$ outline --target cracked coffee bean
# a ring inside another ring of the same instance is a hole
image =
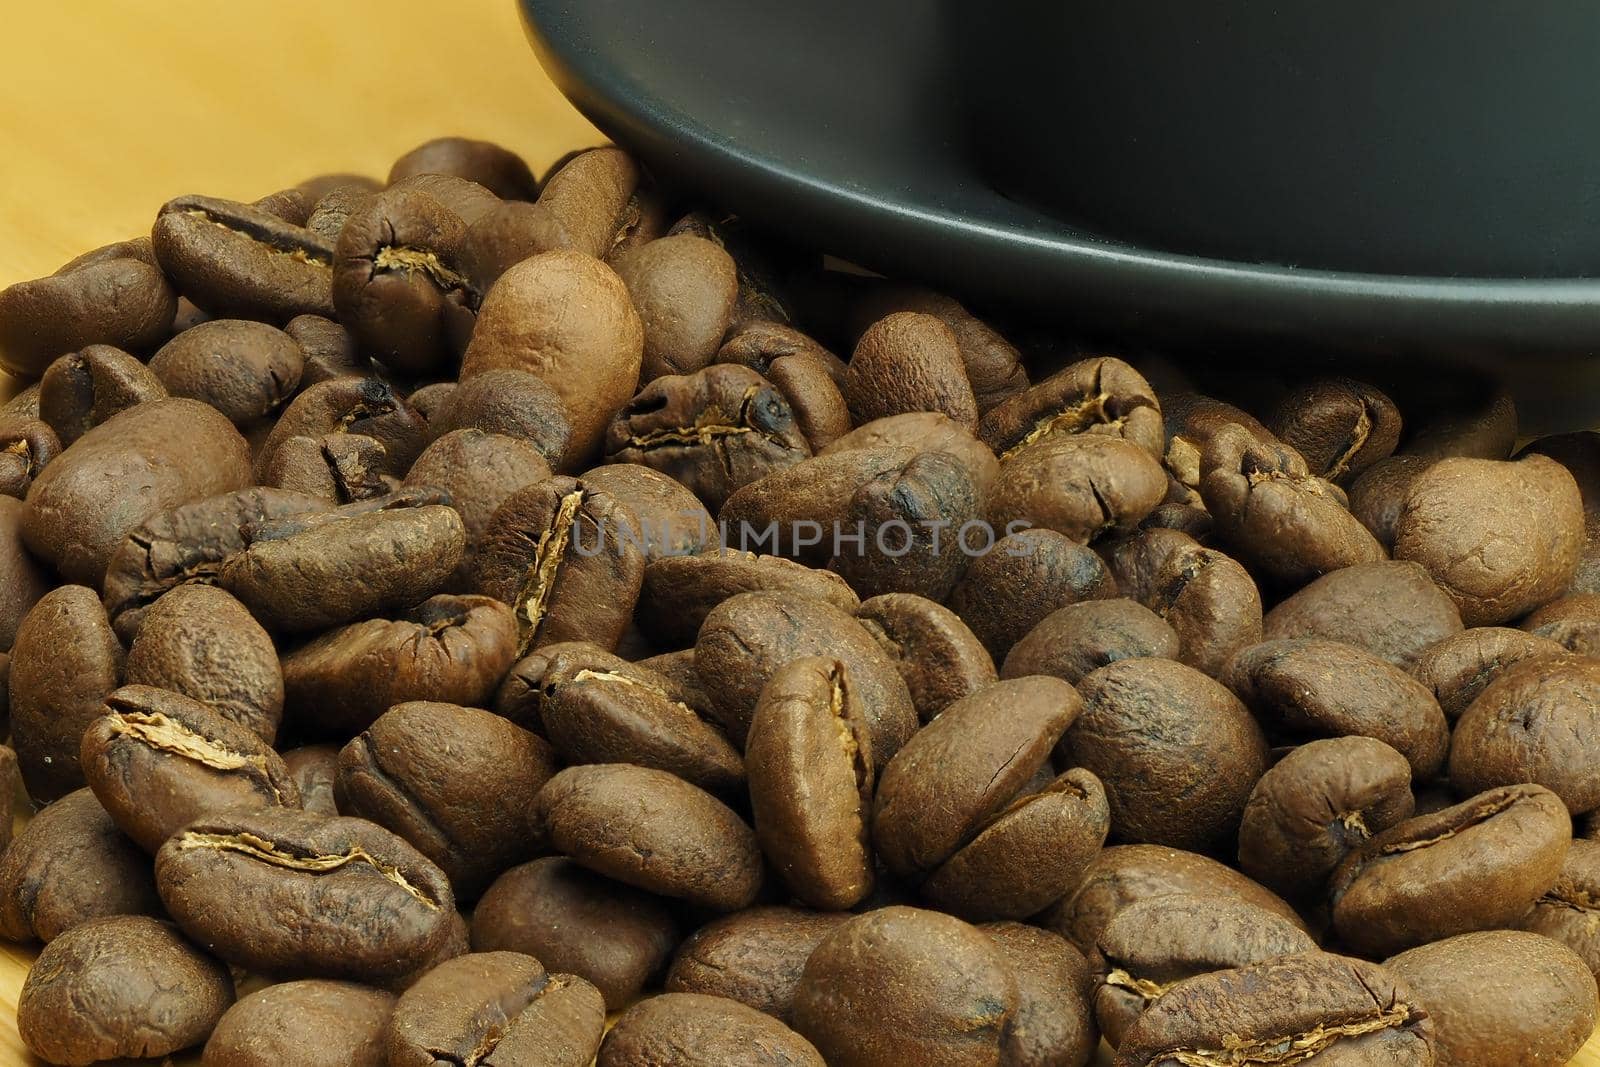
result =
[[[1529,913],[1519,924],[1521,928],[1559,941],[1578,954],[1592,973],[1600,973],[1600,922],[1596,921],[1600,908],[1600,844],[1584,838],[1573,840],[1555,885],[1539,898]]]
[[[993,661],[979,640],[953,611],[925,597],[910,593],[888,593],[864,601],[854,614],[892,660],[905,681],[921,721],[927,722],[953,703],[998,680]]]
[[[301,314],[333,315],[334,245],[320,235],[251,204],[192,194],[169,201],[160,209],[152,233],[153,250],[161,267],[186,297],[212,316],[285,322]]]
[[[1079,361],[988,410],[978,428],[979,437],[1005,461],[1036,441],[1077,434],[1099,434],[1131,441],[1159,460],[1163,455],[1165,439],[1160,404],[1148,382],[1131,366],[1111,356]]]
[[[321,438],[329,434],[355,434],[375,439],[383,445],[388,460],[382,472],[402,478],[428,442],[428,427],[424,420],[389,384],[373,377],[342,377],[311,386],[300,393],[279,416],[255,457],[257,473],[264,471],[279,446],[292,437]]]
[[[1310,473],[1333,482],[1345,482],[1393,453],[1401,437],[1401,416],[1394,402],[1375,386],[1344,377],[1313,380],[1297,388],[1279,402],[1269,420],[1273,433],[1286,445],[1303,455]]]
[[[62,451],[62,443],[49,425],[44,420],[15,417],[0,419],[0,496],[21,500],[25,499],[35,479]]]
[[[1130,532],[1161,502],[1167,490],[1167,479],[1158,462],[1137,445],[1121,438],[1092,434],[1050,436],[1016,453],[1003,467],[987,503],[989,521],[996,531],[1011,533],[1030,526],[1054,530],[1085,545],[1111,532]]]
[[[450,505],[460,516],[466,531],[466,546],[462,558],[447,586],[454,591],[470,587],[482,544],[495,510],[516,491],[550,477],[550,467],[533,443],[476,429],[461,429],[438,436],[412,464],[404,479],[403,488],[433,488],[448,495]]]
[[[334,433],[317,439],[299,436],[287,438],[276,446],[257,476],[264,485],[316,497],[334,506],[381,497],[393,491],[392,477],[383,473],[389,465],[385,446],[374,438],[348,433]]]
[[[782,393],[795,414],[795,419],[814,452],[819,452],[850,433],[851,417],[842,391],[846,364],[812,338],[791,327],[772,322],[754,322],[732,334],[717,353],[713,362],[743,365],[762,375]],[[947,416],[918,412],[914,417],[944,419],[955,425]]]

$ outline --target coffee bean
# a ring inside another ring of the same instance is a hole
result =
[[[298,395],[280,415],[256,456],[256,471],[264,472],[275,451],[292,436],[319,438],[329,434],[357,434],[376,439],[384,446],[387,462],[383,472],[399,477],[403,476],[428,442],[428,427],[419,414],[387,383],[372,377],[343,377],[311,386]]]
[[[642,465],[620,462],[594,467],[583,473],[586,483],[618,500],[632,510],[644,535],[642,548],[648,564],[667,558],[690,555],[704,550],[715,537],[715,524],[709,512],[687,487],[674,479]]]
[[[1421,457],[1401,454],[1381,460],[1357,477],[1349,486],[1348,499],[1350,510],[1387,550],[1393,551],[1396,526],[1412,482],[1435,461]]]
[[[1263,619],[1263,637],[1269,641],[1296,638],[1318,638],[1363,648],[1402,669],[1410,669],[1426,648],[1461,631],[1463,622],[1454,602],[1419,565],[1404,561],[1383,561],[1339,569],[1315,580],[1274,607]]]
[[[841,578],[831,572],[812,569],[783,558],[733,550],[710,550],[696,554],[665,557],[651,562],[646,568],[638,609],[638,621],[645,631],[667,645],[693,642],[705,620],[718,605],[739,593],[764,591],[825,602],[851,614],[861,605],[858,597]]]
[[[1555,939],[1577,953],[1591,972],[1600,972],[1600,924],[1596,924],[1596,912],[1600,910],[1600,843],[1580,838],[1572,842],[1556,884],[1537,900],[1533,908],[1520,922],[1520,928]]]
[[[1551,601],[1528,615],[1519,625],[1522,629],[1557,642],[1574,652],[1588,656],[1600,654],[1600,595],[1589,593],[1575,593]]]
[[[302,378],[304,357],[300,345],[285,331],[258,322],[220,319],[198,325],[168,342],[151,360],[149,367],[170,395],[197,399],[213,406],[240,427],[275,413],[296,391]]]
[[[852,918],[824,938],[807,963],[795,995],[794,1022],[796,1030],[813,1042],[829,1064],[839,1067],[886,1067],[913,1063],[942,1064],[951,1067],[1000,1063],[1000,1051],[1019,1005],[1018,983],[999,948],[980,930],[951,917],[915,908],[889,907]]]
[[[1031,529],[1000,538],[987,551],[970,562],[965,575],[952,592],[948,604],[976,634],[997,662],[1002,662],[1013,646],[1053,611],[1079,601],[1116,597],[1117,585],[1104,560],[1093,551],[1052,530]]]
[[[539,185],[526,163],[514,153],[492,142],[458,137],[444,137],[427,141],[399,157],[389,171],[388,185],[418,174],[446,174],[477,182],[501,198],[532,200],[539,194]]]
[[[761,857],[754,832],[731,810],[709,794],[663,771],[620,764],[570,767],[553,777],[539,794],[536,808],[552,846],[586,867],[633,886],[720,912],[746,908],[756,898],[762,883]]]
[[[0,416],[9,417],[27,418],[39,418],[39,386],[36,382],[19,390],[8,400],[0,404]]]
[[[597,259],[607,255],[628,223],[629,208],[641,181],[640,169],[630,156],[618,148],[604,147],[576,153],[546,177],[539,201],[555,218],[567,235],[571,248]]]
[[[971,384],[967,378],[959,343],[953,331],[938,318],[915,312],[896,312],[871,325],[862,335],[851,358],[843,387],[853,421],[859,424],[892,415],[914,411],[940,411],[970,431],[977,428],[978,410]]]
[[[190,195],[168,201],[159,211],[152,233],[153,249],[162,269],[192,302],[214,316],[284,322],[300,314],[333,315],[334,244],[302,226],[253,205],[216,198]]]
[[[668,993],[696,993],[732,999],[789,1023],[796,991],[807,960],[822,941],[850,917],[840,912],[816,912],[787,907],[756,907],[714,920],[698,930],[679,947],[663,983]]]
[[[121,540],[150,517],[177,506],[247,486],[250,480],[247,446],[233,426],[211,407],[189,399],[170,399],[141,404],[122,412],[84,434],[69,451],[40,471],[29,491],[22,532],[31,551],[53,564],[69,580],[99,587]]]
[[[755,322],[736,330],[716,353],[713,362],[746,366],[771,382],[789,403],[799,427],[814,452],[819,452],[850,432],[851,417],[842,391],[845,379],[845,363],[812,338],[791,327],[773,322]],[[942,418],[957,426],[946,416],[918,412],[921,416]]]
[[[1088,966],[1082,955],[1060,936],[1022,923],[1005,921],[985,924],[979,928],[995,943],[1016,977],[1019,995],[1018,1007],[1004,1041],[1005,1062],[1024,1067],[1089,1064],[1099,1043],[1099,1032],[1084,993],[1090,982]]]
[[[1443,638],[1422,652],[1410,668],[1411,674],[1434,694],[1448,719],[1455,721],[1502,671],[1524,660],[1558,658],[1566,651],[1555,641],[1519,630],[1500,627],[1474,627]]]
[[[0,418],[0,496],[20,500],[24,499],[37,476],[62,450],[61,443],[50,426],[40,419],[12,418]]]
[[[1584,513],[1576,483],[1563,466],[1545,457],[1535,455],[1513,462],[1467,459],[1441,460],[1413,481],[1396,526],[1395,557],[1419,562],[1456,603],[1467,626],[1505,623],[1554,598],[1571,582],[1584,542]]]
[[[1180,645],[1177,633],[1159,616],[1132,600],[1120,599],[1088,601],[1062,608],[1049,615],[1009,652],[1001,673],[1006,679],[1034,675],[1052,675],[1075,685],[1088,673],[1115,661],[1138,657],[1178,658]]]
[[[877,479],[898,473],[918,454],[911,448],[853,449],[806,459],[770,472],[733,493],[720,509],[719,518],[726,531],[724,542],[743,549],[763,549],[820,567],[835,555],[833,531],[855,527],[846,521],[859,488]],[[862,531],[869,546],[876,532]]]
[[[121,916],[95,920],[76,927],[47,945],[30,970],[17,1000],[17,1027],[23,1041],[33,1053],[54,1064],[83,1064],[122,1057],[161,1057],[203,1042],[235,998],[230,977],[225,966],[188,944],[169,924],[141,916]]]
[[[362,187],[348,186],[331,189],[314,200],[304,223],[306,228],[328,241],[337,244],[338,237],[351,216],[364,208],[372,198],[376,190]]]
[[[1342,862],[1330,884],[1334,927],[1351,948],[1373,955],[1384,955],[1460,933],[1514,926],[1557,881],[1571,839],[1570,818],[1557,795],[1537,785],[1516,785],[1487,791],[1448,809],[1402,822],[1372,837]]]
[[[123,835],[94,794],[86,788],[72,792],[39,811],[28,821],[0,859],[0,936],[13,942],[50,941],[65,931],[89,920],[114,915],[157,915],[161,911],[147,855]]]
[[[619,220],[619,224],[605,259],[610,263],[634,249],[671,235],[673,215],[677,208],[671,194],[647,175],[642,175],[640,183],[635,189]]]
[[[12,742],[29,796],[40,804],[54,800],[85,784],[79,760],[79,742],[85,730],[102,712],[101,701],[121,683],[125,655],[92,589],[67,584],[56,588],[42,597],[21,621],[12,651],[9,678]]]
[[[644,326],[643,375],[647,381],[666,375],[690,374],[708,365],[716,354],[731,323],[738,291],[737,269],[732,257],[715,242],[686,234],[649,241],[612,258],[610,262],[627,287]]]
[[[47,594],[54,583],[44,566],[27,551],[22,541],[21,526],[25,511],[23,503],[10,497],[0,497],[0,652],[10,652],[23,619],[41,597]]]
[[[317,315],[301,315],[290,320],[282,329],[300,346],[303,367],[300,384],[304,388],[338,377],[349,375],[363,376],[370,371],[370,365],[356,350],[355,343],[346,329],[330,319]]]
[[[1198,491],[1203,475],[1203,455],[1214,437],[1229,426],[1240,426],[1254,439],[1268,446],[1278,443],[1275,435],[1251,415],[1229,403],[1202,394],[1185,391],[1169,391],[1160,398],[1167,441],[1163,461],[1171,475],[1180,485]]]
[[[932,600],[910,593],[887,593],[863,602],[855,615],[893,661],[906,682],[920,720],[929,721],[953,702],[973,693],[998,679],[993,662],[986,649],[958,615]]]
[[[980,498],[986,498],[999,475],[1000,464],[993,452],[967,429],[944,414],[936,412],[908,412],[871,421],[833,440],[818,454],[829,454],[856,449],[891,448],[908,448],[921,452],[943,452],[954,456],[967,468]]]
[[[333,505],[380,498],[393,490],[392,477],[382,473],[389,466],[385,446],[376,439],[356,434],[334,433],[317,439],[299,436],[287,438],[277,445],[258,472],[258,478],[264,485],[317,497]]]
[[[338,814],[334,794],[339,748],[333,745],[319,744],[287,749],[281,753],[284,764],[300,795],[302,810],[330,816]]]
[[[508,870],[493,883],[478,902],[471,926],[472,947],[476,952],[511,951],[532,955],[559,971],[580,976],[598,988],[609,1011],[617,1011],[634,1001],[661,969],[678,940],[677,923],[664,900],[593,873],[562,857],[546,857]],[[752,911],[737,912],[735,918],[751,915]]]
[[[462,271],[481,292],[487,292],[504,273],[527,258],[546,252],[573,248],[573,240],[559,219],[545,204],[507,199],[472,221],[468,227],[460,260]]]
[[[536,447],[525,440],[469,428],[444,433],[425,449],[407,472],[404,485],[409,488],[432,487],[447,493],[466,530],[466,546],[460,563],[447,585],[453,589],[469,588],[479,552],[495,509],[516,491],[550,477],[550,468]]]
[[[63,445],[69,446],[87,431],[127,408],[170,395],[163,382],[151,369],[130,354],[108,345],[90,345],[80,351],[61,356],[47,367],[40,382],[39,405],[40,416]],[[22,453],[31,472],[44,465],[60,448],[44,451],[35,446]]]
[[[624,1012],[607,1035],[596,1062],[599,1067],[638,1067],[667,1062],[683,1067],[824,1067],[824,1060],[810,1043],[770,1016],[730,999],[693,993],[667,993],[643,1000]]]
[[[1517,437],[1517,414],[1514,401],[1510,393],[1499,387],[1482,388],[1476,382],[1468,385],[1471,395],[1454,398],[1414,423],[1412,431],[1403,447],[1403,452],[1433,460],[1455,457],[1484,459],[1500,461],[1509,457]],[[1445,384],[1436,378],[1433,383],[1435,388]]]
[[[393,1067],[425,1067],[442,1062],[520,1065],[531,1067],[584,1067],[593,1059],[605,1027],[605,1011],[598,990],[577,976],[547,973],[538,960],[516,952],[471,953],[441,964],[399,997],[386,1030],[387,1063]]]
[[[156,882],[164,906],[190,937],[240,967],[279,976],[305,975],[379,981],[406,973],[431,956],[447,938],[455,904],[446,878],[438,868],[395,835],[365,820],[278,809],[226,812],[198,820],[171,837],[156,855]]]
[[[441,964],[467,954],[471,951],[468,922],[459,909],[448,915],[448,929],[444,940],[437,949],[410,971],[378,983],[378,987],[390,993],[400,993],[410,988]]]
[[[150,351],[166,339],[176,308],[176,294],[157,263],[149,238],[140,238],[101,248],[74,259],[48,277],[15,283],[0,292],[0,368],[26,378],[38,378],[56,358],[99,343],[140,352]]]
[[[969,557],[960,539],[975,527],[981,529],[982,501],[967,469],[958,458],[938,451],[916,454],[901,467],[881,474],[856,487],[843,516],[843,529],[855,532],[856,540],[848,542],[840,535],[828,568],[842,575],[859,595],[870,597],[902,592],[940,601],[948,596],[964,572]]]
[[[1283,1049],[1291,1049],[1306,1062],[1378,1063],[1422,1067],[1435,1062],[1435,1023],[1424,1003],[1394,974],[1375,964],[1318,951],[1269,960],[1238,969],[1215,971],[1182,984],[1164,996],[1133,1025],[1117,1054],[1116,1067],[1181,1062],[1180,1055],[1201,1062],[1269,1062]]]
[[[1269,420],[1273,434],[1304,457],[1310,474],[1336,482],[1347,481],[1391,454],[1400,440],[1401,414],[1392,400],[1375,386],[1348,378],[1315,379],[1291,391],[1278,404]]]
[[[310,979],[273,985],[242,997],[223,1015],[207,1041],[202,1060],[203,1067],[279,1067],[291,1063],[307,1067],[385,1067],[384,1031],[396,999],[387,992],[347,982]]]
[[[1541,935],[1503,930],[1466,934],[1408,950],[1383,964],[1414,991],[1434,1020],[1440,1063],[1515,1063],[1531,1067],[1560,1067],[1579,1051],[1594,1029],[1598,1007],[1594,976],[1570,949]]]
[[[978,431],[985,444],[1006,459],[1030,444],[1052,437],[1079,434],[1096,434],[1125,439],[1143,448],[1159,461],[1163,453],[1165,440],[1160,405],[1148,382],[1133,367],[1114,357],[1098,357],[1079,361],[987,411]]]
[[[487,371],[463,383],[454,390],[429,423],[429,429],[436,436],[461,428],[471,427],[530,441],[554,468],[562,469],[571,431],[561,398],[544,381],[525,371],[504,368]]]
[[[1028,525],[1054,530],[1085,545],[1104,534],[1132,531],[1164,497],[1168,481],[1158,462],[1141,447],[1123,439],[1094,433],[1047,437],[1017,452],[1003,467],[988,502],[989,521],[996,529],[1011,533]]]

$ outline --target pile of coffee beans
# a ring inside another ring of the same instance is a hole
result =
[[[1297,1064],[1561,1067],[1595,1029],[1600,958],[1600,432],[1523,441],[1507,396],[1479,381],[1236,374],[1139,350],[1099,355],[1034,326],[981,320],[956,300],[781,243],[661,185],[614,147],[574,152],[542,177],[501,146],[450,137],[407,152],[384,180],[329,174],[249,203],[188,194],[161,206],[150,232],[0,292],[0,364],[32,383],[0,410],[0,669],[8,747],[0,750],[0,800],[25,794],[34,810],[0,859],[0,936],[43,944],[17,1005],[22,1039],[45,1061],[69,1066],[201,1047],[207,1067],[1083,1067],[1292,1067]]]

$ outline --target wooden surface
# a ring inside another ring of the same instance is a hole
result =
[[[0,138],[0,286],[48,273],[87,249],[147,232],[161,202],[187,192],[250,200],[321,172],[354,170],[382,178],[394,157],[432,136],[458,134],[495,140],[520,152],[538,172],[570,148],[597,142],[600,136],[551,87],[526,45],[512,0],[212,0],[56,0],[8,5],[0,46]],[[14,1031],[15,1003],[32,952],[0,942],[0,1067],[36,1063]],[[1599,1039],[1572,1062],[1579,1067],[1600,1067]]]

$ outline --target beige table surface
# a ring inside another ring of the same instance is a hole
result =
[[[456,134],[492,139],[521,152],[537,172],[571,148],[601,139],[549,83],[525,43],[512,0],[13,0],[3,0],[0,11],[0,286],[48,273],[87,249],[147,232],[160,203],[185,192],[252,199],[321,172],[354,170],[381,178],[396,155],[435,135]],[[0,942],[0,1066],[34,1064],[14,1031],[15,1004],[32,951]],[[1572,1062],[1580,1067],[1600,1067],[1599,1039]]]

